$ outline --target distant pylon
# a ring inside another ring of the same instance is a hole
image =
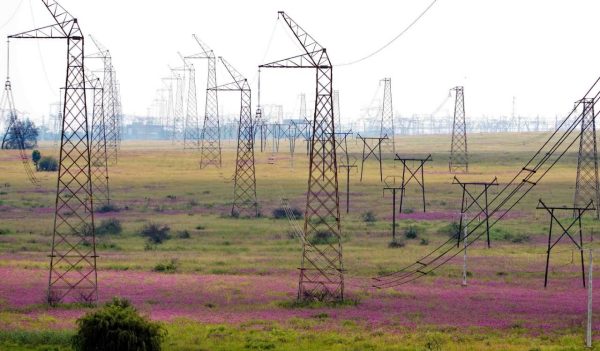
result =
[[[241,216],[254,217],[258,216],[258,207],[256,191],[255,165],[254,148],[254,138],[251,105],[251,89],[246,79],[226,61],[221,57],[219,58],[232,78],[233,82],[216,87],[217,90],[224,91],[239,91],[241,94],[237,152],[236,163],[236,168],[234,180],[234,198],[231,212],[232,216]]]
[[[595,123],[594,100],[589,97],[578,102],[582,105],[581,132],[578,157],[576,184],[574,200],[574,207],[584,206],[592,200],[596,208],[595,215],[596,219],[600,218],[600,188],[598,168],[597,145]]]
[[[196,81],[194,65],[190,63],[180,54],[184,64],[184,69],[188,76],[187,92],[188,94],[186,103],[186,111],[185,116],[183,137],[184,143],[184,149],[200,149],[200,134],[197,107]]]
[[[109,51],[100,42],[90,35],[90,38],[99,51],[89,56],[91,58],[100,58],[103,62],[103,79],[102,83],[103,95],[103,108],[105,119],[105,126],[107,157],[110,163],[116,164],[118,160],[118,151],[120,136],[120,121],[121,117],[119,112],[120,106],[120,96],[117,88],[116,77],[116,73],[112,64],[112,57]]]
[[[455,105],[452,138],[449,165],[449,172],[468,172],[468,159],[467,136],[464,101],[464,89],[462,86],[458,86],[450,89],[455,92]]]
[[[87,81],[90,85],[91,90],[93,94],[93,104],[91,130],[91,140],[90,149],[92,190],[95,209],[110,204],[110,198],[108,168],[108,159],[106,137],[106,124],[104,104],[104,91],[100,80],[94,76],[91,72],[86,72],[87,77]]]
[[[218,110],[218,92],[215,88],[217,87],[216,72],[216,58],[213,51],[204,43],[198,39],[196,35],[193,36],[202,50],[199,54],[188,56],[188,58],[207,59],[208,65],[207,84],[205,104],[205,115],[201,138],[201,153],[200,168],[204,168],[211,165],[221,168],[222,163],[220,125]]]
[[[393,160],[396,154],[394,137],[395,135],[393,111],[391,85],[391,78],[385,78],[381,81],[384,83],[384,89],[382,107],[380,138],[383,138],[387,136],[388,139],[383,140],[381,146],[382,154]]]
[[[184,99],[183,97],[185,88],[184,85],[184,78],[179,74],[175,72],[176,70],[172,68],[172,74],[175,81],[175,95],[174,112],[172,124],[172,143],[183,142],[184,122],[184,109],[183,105]]]

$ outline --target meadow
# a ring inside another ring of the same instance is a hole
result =
[[[415,282],[391,289],[374,289],[371,278],[410,264],[448,239],[451,225],[459,219],[461,189],[452,183],[453,175],[448,170],[449,135],[430,136],[396,136],[396,150],[400,155],[423,156],[431,153],[434,160],[425,166],[427,213],[421,211],[420,195],[415,187],[408,189],[403,213],[398,215],[397,232],[404,246],[391,248],[391,196],[382,192],[378,164],[373,160],[366,161],[363,182],[359,182],[360,170],[351,173],[350,212],[345,211],[345,173],[339,175],[344,258],[346,273],[346,302],[342,304],[297,304],[296,299],[301,246],[288,219],[274,219],[273,212],[286,197],[293,208],[305,209],[308,161],[303,143],[298,143],[293,162],[283,141],[279,153],[256,151],[257,192],[261,216],[257,218],[234,218],[229,215],[233,193],[234,142],[224,142],[223,168],[199,169],[199,152],[182,150],[168,142],[122,142],[118,163],[110,168],[110,191],[115,210],[95,214],[96,224],[109,219],[119,220],[123,228],[121,234],[97,236],[99,297],[101,303],[117,296],[127,298],[143,313],[163,323],[169,332],[163,348],[170,350],[583,350],[586,315],[586,291],[581,285],[579,251],[565,240],[553,250],[548,288],[543,286],[549,216],[535,208],[540,197],[549,205],[572,206],[576,169],[576,150],[570,151],[544,180],[491,233],[492,247],[488,249],[482,240],[469,248],[468,286],[462,287],[462,256]],[[65,304],[54,307],[45,305],[57,173],[38,173],[42,185],[38,189],[27,181],[17,152],[0,150],[0,350],[68,350],[76,319],[94,308],[83,304]],[[474,134],[469,136],[470,174],[458,175],[461,180],[489,181],[496,177],[501,185],[510,180],[544,141],[546,133]],[[138,232],[148,222],[170,226],[171,239],[151,247]],[[589,242],[599,223],[586,215],[583,222],[585,242]],[[401,168],[390,160],[384,161],[384,176],[400,176]],[[360,159],[361,145],[353,139],[348,141],[352,155]],[[39,147],[43,155],[57,155],[56,149],[50,142]],[[594,333],[600,346],[600,313],[594,313]],[[600,311],[600,299],[594,300],[594,311]],[[409,231],[417,234],[415,238],[404,237]]]

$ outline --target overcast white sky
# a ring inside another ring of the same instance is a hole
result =
[[[599,48],[593,42],[599,26],[600,0],[438,0],[432,9],[408,32],[380,54],[362,63],[334,68],[334,88],[340,91],[342,119],[357,119],[362,108],[369,104],[381,78],[392,77],[394,110],[404,115],[431,113],[448,94],[448,88],[464,84],[467,115],[510,115],[515,95],[517,114],[549,116],[566,113],[598,76]],[[249,1],[245,0],[196,1],[187,0],[60,0],[61,4],[78,19],[85,34],[92,34],[110,50],[120,79],[124,113],[145,114],[160,85],[160,78],[169,74],[167,65],[179,66],[178,51],[188,55],[199,51],[191,35],[195,33],[254,83],[258,64],[302,53],[281,20],[277,21],[277,10],[284,10],[326,48],[334,65],[360,58],[377,49],[396,35],[428,5],[432,0],[361,1],[287,0]],[[47,114],[51,103],[58,100],[59,87],[64,85],[66,42],[58,40],[12,40],[11,45],[11,71],[17,107],[34,115]],[[262,103],[267,104],[284,104],[286,112],[298,109],[298,93],[306,92],[310,102],[314,97],[314,72],[309,70],[297,71],[271,70],[262,74]],[[0,35],[4,36],[54,23],[40,0],[0,0]],[[199,111],[203,110],[206,63],[198,61]],[[235,99],[223,98],[224,111],[236,111]],[[3,43],[0,47],[0,72],[5,71],[6,49]],[[86,41],[87,54],[94,51],[92,41]],[[219,74],[220,84],[225,82],[222,68]],[[100,62],[88,61],[91,66]],[[271,47],[266,51],[271,36]]]

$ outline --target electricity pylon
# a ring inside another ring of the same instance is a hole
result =
[[[102,81],[104,114],[106,123],[105,128],[107,147],[108,159],[111,164],[116,164],[118,160],[118,151],[120,135],[120,124],[121,117],[119,113],[120,97],[116,88],[116,73],[112,64],[112,57],[109,51],[100,42],[90,35],[90,38],[98,50],[98,52],[85,57],[88,58],[97,58],[102,59],[103,65],[103,76]]]
[[[246,79],[225,60],[221,57],[219,58],[232,78],[232,82],[214,88],[219,91],[240,91],[240,112],[235,176],[234,181],[234,198],[231,212],[232,216],[239,216],[254,217],[258,216],[258,207],[256,189],[254,143],[254,138],[251,105],[251,90],[249,84]]]
[[[457,172],[462,171],[466,173],[468,172],[468,159],[467,136],[464,101],[464,89],[461,85],[450,89],[455,92],[455,102],[453,126],[451,147],[449,165],[449,172]]]
[[[383,139],[381,145],[381,150],[384,155],[391,158],[393,160],[396,154],[394,137],[395,133],[393,111],[391,87],[391,78],[385,78],[381,80],[384,84],[381,121],[380,138],[383,138],[387,136],[387,139]]]
[[[212,165],[220,168],[222,164],[220,126],[218,110],[218,92],[215,88],[217,87],[216,74],[216,58],[213,51],[204,43],[198,39],[196,35],[192,35],[200,47],[203,52],[186,57],[190,59],[206,59],[208,64],[207,85],[206,91],[204,123],[201,138],[201,153],[200,168],[204,168],[210,165]]]
[[[110,204],[110,195],[108,165],[108,158],[106,136],[106,125],[104,104],[105,94],[103,87],[99,78],[95,77],[92,72],[86,70],[86,80],[89,87],[88,89],[92,91],[93,101],[92,105],[91,142],[90,148],[92,192],[94,197],[94,207],[99,208]]]
[[[592,200],[596,209],[595,214],[596,219],[600,218],[600,187],[598,171],[597,145],[595,123],[594,100],[588,98],[580,101],[582,107],[581,130],[578,157],[576,184],[574,200],[574,207],[584,206]]]
[[[344,276],[339,204],[335,133],[332,92],[332,74],[333,68],[325,49],[285,13],[281,11],[279,13],[306,53],[278,61],[261,65],[266,68],[307,68],[316,70],[316,95],[310,152],[309,176],[302,246],[303,250],[299,281],[298,300],[344,300]]]
[[[183,136],[183,143],[184,149],[200,149],[200,134],[197,107],[196,82],[195,73],[195,68],[193,64],[189,63],[187,59],[178,53],[184,64],[184,70],[188,77],[186,107]]]
[[[76,301],[94,302],[98,299],[93,198],[90,165],[90,155],[88,121],[86,95],[86,82],[84,70],[84,37],[77,20],[54,0],[41,0],[53,17],[56,24],[13,35],[8,38],[50,39],[66,39],[68,46],[66,80],[64,98],[60,153],[60,161],[57,188],[55,215],[50,262],[47,301],[53,303],[64,301],[69,298]]]

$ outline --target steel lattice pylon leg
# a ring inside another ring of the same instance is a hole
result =
[[[380,138],[388,137],[381,142],[381,150],[384,156],[390,157],[393,160],[396,154],[394,137],[395,135],[393,111],[391,87],[391,78],[383,78],[384,87],[381,125]]]
[[[464,101],[464,89],[462,86],[458,86],[452,89],[455,93],[455,102],[454,117],[449,165],[449,172],[455,172],[459,171],[468,172],[468,159],[467,136]]]
[[[344,276],[340,221],[336,150],[333,104],[332,76],[333,68],[325,48],[320,45],[284,12],[279,12],[279,16],[284,18],[288,26],[304,49],[305,54],[262,65],[259,67],[278,68],[305,68],[316,69],[316,96],[311,138],[308,187],[302,246],[302,256],[299,281],[298,300],[344,300]]]
[[[582,206],[592,201],[596,205],[595,218],[600,218],[600,187],[598,171],[597,145],[595,124],[594,103],[593,99],[583,99],[581,102],[582,108],[581,131],[578,156],[576,186],[575,190],[574,203],[574,207]]]

